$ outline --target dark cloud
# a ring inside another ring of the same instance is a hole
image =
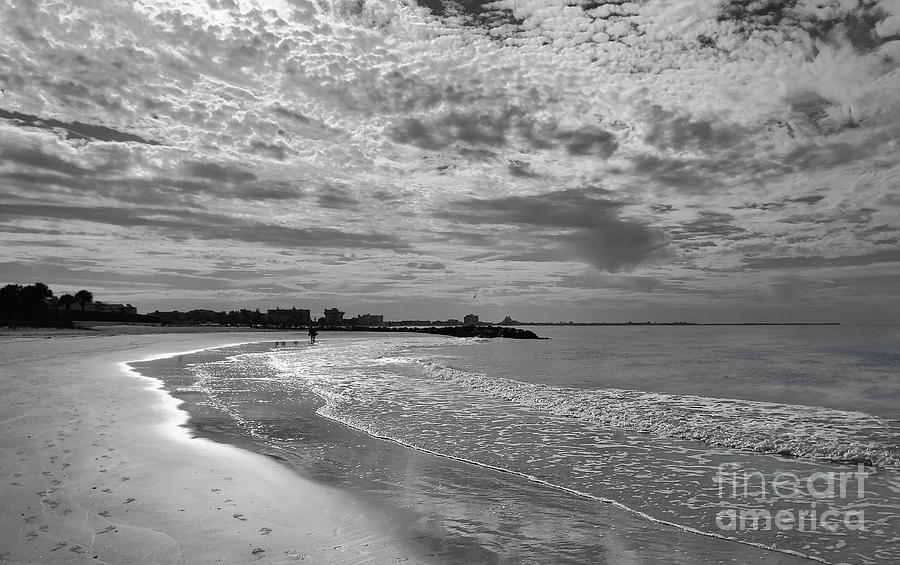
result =
[[[676,209],[674,205],[670,204],[650,204],[650,208],[653,212],[660,213],[666,213],[674,211]]]
[[[823,195],[811,195],[793,198],[786,199],[790,202],[799,203],[804,203],[810,205],[816,204],[817,203],[825,198]]]
[[[5,162],[20,166],[24,164],[25,168],[38,169],[45,171],[51,171],[72,177],[80,177],[88,173],[87,169],[58,157],[35,148],[24,147],[20,148],[14,147],[0,147],[0,162]],[[47,173],[35,173],[40,176]]]
[[[794,198],[784,198],[778,201],[773,202],[755,203],[751,203],[738,206],[732,206],[731,208],[736,210],[743,209],[754,209],[766,211],[781,210],[793,203],[805,204],[811,206],[826,198],[821,195],[810,195]]]
[[[559,132],[556,137],[561,140],[570,154],[575,155],[594,155],[605,159],[612,155],[618,147],[618,143],[614,135],[604,130],[594,127],[586,127],[576,130]]]
[[[645,119],[651,127],[650,131],[645,135],[645,141],[650,144],[661,148],[679,151],[690,150],[705,152],[721,151],[739,143],[747,133],[745,129],[733,124],[698,119],[667,110],[658,105],[650,105],[645,111]]]
[[[468,113],[452,112],[428,125],[417,118],[405,118],[389,129],[388,134],[396,141],[421,147],[425,149],[438,150],[459,142],[472,145],[479,144],[494,146],[505,144],[506,133],[510,126],[512,115],[508,112],[499,116],[494,116],[488,113]]]
[[[0,109],[0,119],[4,119],[17,126],[38,128],[63,132],[66,139],[76,139],[94,141],[127,142],[134,142],[152,145],[160,145],[157,141],[149,140],[137,135],[124,132],[100,125],[85,124],[77,121],[71,122],[65,122],[54,119],[43,119],[36,116],[19,112]]]
[[[649,177],[654,181],[666,186],[670,186],[688,194],[700,194],[708,192],[714,189],[716,185],[711,176],[712,171],[695,160],[681,160],[662,158],[651,155],[639,155],[631,159],[635,173]]]
[[[284,146],[280,145],[271,144],[256,140],[250,144],[250,151],[256,154],[276,160],[283,161],[287,155],[287,150]]]
[[[531,168],[529,164],[525,162],[517,160],[511,160],[508,164],[508,169],[511,175],[518,177],[530,178],[534,178],[539,176],[531,170]]]
[[[669,237],[661,230],[630,220],[623,220],[618,216],[623,204],[606,198],[610,193],[602,190],[573,189],[532,196],[516,196],[494,199],[477,199],[454,202],[446,210],[436,213],[439,217],[469,224],[496,224],[513,226],[519,229],[518,236],[553,242],[559,245],[557,249],[539,253],[542,260],[563,260],[568,256],[581,257],[600,269],[615,270],[632,267],[648,260],[659,253],[668,243]]]
[[[139,177],[131,175],[129,169],[133,163],[117,153],[94,153],[102,159],[89,159],[90,166],[70,161],[36,147],[0,146],[0,163],[13,164],[14,170],[0,174],[7,182],[7,188],[17,187],[21,193],[34,197],[41,194],[51,199],[64,193],[68,196],[106,196],[127,204],[166,204],[191,207],[204,206],[201,196],[210,194],[223,198],[234,198],[242,200],[286,200],[301,197],[303,192],[286,181],[260,180],[256,175],[240,166],[198,161],[186,162],[174,173],[183,173],[183,178],[172,178],[169,170],[158,171],[155,177],[150,171]]]
[[[864,266],[879,263],[889,263],[900,262],[900,249],[890,249],[866,254],[834,257],[812,256],[784,257],[758,258],[749,259],[745,262],[745,266],[750,269],[781,269],[804,268],[839,267]]]
[[[495,0],[415,0],[419,5],[428,8],[436,17],[458,17],[464,25],[482,28],[490,31],[499,28],[503,29],[499,34],[504,36],[510,33],[509,26],[517,27],[522,25],[523,20],[515,15],[514,11],[501,5]]]
[[[720,239],[732,238],[736,235],[746,233],[744,229],[733,224],[735,217],[729,214],[709,211],[700,211],[697,219],[682,223],[672,229],[675,239],[689,239],[706,237]]]
[[[356,208],[360,205],[360,201],[354,197],[347,189],[339,186],[328,185],[320,188],[316,194],[316,200],[319,205],[324,208],[335,209],[347,209]]]
[[[548,149],[561,144],[570,155],[607,158],[617,150],[618,142],[614,134],[596,126],[588,125],[573,130],[561,129],[555,124],[539,124],[520,108],[511,107],[498,111],[464,112],[454,111],[436,118],[405,118],[395,123],[386,130],[387,135],[395,141],[434,151],[441,150],[456,144],[485,147],[500,147],[507,144],[511,136],[516,136],[535,149]]]
[[[182,169],[188,175],[218,182],[235,184],[256,181],[258,176],[238,166],[228,165],[221,165],[216,163],[204,162],[188,162],[183,165]]]
[[[391,236],[375,233],[357,233],[325,228],[295,228],[188,210],[130,209],[103,207],[78,207],[61,205],[17,203],[4,205],[0,209],[0,217],[6,220],[22,218],[42,218],[66,221],[85,221],[128,228],[143,227],[158,230],[162,237],[177,240],[193,238],[209,240],[231,240],[292,248],[322,247],[353,248],[404,249],[408,247]]]
[[[798,17],[794,10],[797,4],[797,0],[728,0],[720,4],[718,17],[719,21],[726,21],[734,23],[739,29],[749,32],[758,30],[775,28],[780,26],[796,24]]]
[[[865,52],[875,49],[886,42],[898,38],[894,36],[882,37],[876,27],[890,15],[877,2],[867,1],[847,3],[837,6],[819,3],[816,8],[832,8],[826,11],[809,11],[807,3],[796,0],[726,0],[719,5],[719,21],[732,23],[744,35],[779,32],[791,37],[798,30],[804,30],[809,37],[819,42],[837,44],[847,41],[858,51]],[[814,42],[810,42],[811,48],[810,57],[815,56],[819,52]]]
[[[438,262],[428,261],[417,261],[415,262],[411,262],[405,263],[405,267],[413,269],[422,270],[446,270],[446,264]]]

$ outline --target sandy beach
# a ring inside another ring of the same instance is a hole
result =
[[[413,555],[400,539],[404,519],[306,479],[269,458],[237,448],[191,437],[179,425],[187,416],[154,380],[128,374],[122,362],[260,338],[258,334],[182,334],[108,335],[123,330],[110,328],[107,332],[9,332],[0,338],[0,388],[3,392],[0,419],[0,497],[5,502],[0,516],[0,563],[288,563],[306,560],[319,563],[423,562],[426,557]],[[131,328],[133,334],[147,331]]]

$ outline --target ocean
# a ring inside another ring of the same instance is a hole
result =
[[[162,379],[173,395],[184,400],[195,434],[261,451],[336,486],[360,490],[381,502],[404,506],[422,517],[418,542],[446,561],[496,563],[702,562],[792,562],[793,557],[831,563],[900,563],[900,328],[855,326],[643,326],[531,327],[549,340],[464,339],[415,334],[323,332],[314,347],[303,339],[238,345],[132,365],[140,372]],[[690,546],[694,538],[706,539],[710,545]]]

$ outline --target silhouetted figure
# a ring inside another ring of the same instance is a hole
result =
[[[318,333],[318,332],[314,326],[310,326],[309,329],[310,344],[315,344],[316,337]]]

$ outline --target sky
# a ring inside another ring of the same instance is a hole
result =
[[[0,3],[0,284],[44,281],[58,294],[87,288],[97,300],[135,304],[139,311],[292,307],[380,313],[387,319],[442,319],[476,312],[482,319],[739,322],[818,321],[900,323],[900,0],[650,0],[639,2],[580,0],[32,0]]]

